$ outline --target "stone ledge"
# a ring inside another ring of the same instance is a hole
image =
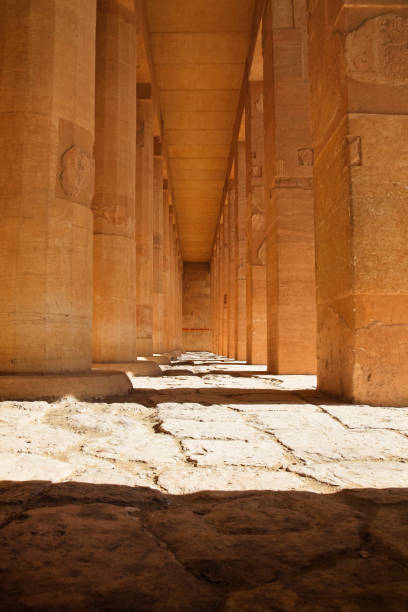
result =
[[[116,370],[128,373],[136,377],[141,377],[145,376],[150,377],[155,377],[162,376],[162,371],[157,363],[149,358],[149,360],[142,360],[135,362],[107,363],[97,364],[93,364],[93,367],[99,369]]]
[[[138,361],[143,362],[153,362],[157,364],[164,365],[170,365],[171,361],[171,360],[168,354],[156,354],[154,355],[138,356]]]
[[[0,400],[24,400],[55,399],[67,396],[72,396],[78,399],[92,399],[120,395],[127,395],[132,389],[131,382],[125,373],[100,370],[93,370],[85,372],[58,374],[44,374],[0,375]]]

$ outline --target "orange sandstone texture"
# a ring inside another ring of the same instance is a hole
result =
[[[135,228],[136,240],[136,347],[138,355],[151,355],[153,351],[153,221],[154,191],[154,179],[153,114],[152,101],[148,99],[138,99],[137,106],[138,115],[137,126],[136,173],[136,224]]]
[[[268,368],[271,372],[293,374],[300,373],[311,374],[316,372],[316,316],[313,177],[314,152],[312,146],[309,73],[307,45],[306,0],[300,0],[294,5],[286,2],[288,10],[282,11],[282,4],[268,2],[263,22],[265,152],[265,196],[267,203],[267,271],[268,308]]]
[[[246,211],[247,207],[246,188],[246,154],[244,141],[239,141],[236,148],[235,165],[236,191],[236,238],[237,242],[236,249],[237,266],[236,275],[236,340],[237,344],[236,357],[239,360],[246,360],[247,351],[246,346],[247,334],[246,283],[247,255],[248,257]]]
[[[402,405],[408,403],[408,255],[406,178],[408,169],[407,131],[408,127],[408,67],[406,42],[408,38],[408,6],[376,2],[366,6],[359,3],[309,1],[309,38],[315,168],[318,328],[318,383],[320,388],[359,403]]]
[[[266,276],[266,229],[264,183],[264,135],[263,112],[263,81],[249,81],[245,116],[246,122],[246,158],[247,192],[248,255],[246,276],[247,290],[246,298],[247,306],[247,358],[249,364],[267,364],[267,337],[266,333],[267,321]]]
[[[90,369],[91,363],[92,277],[92,213],[90,208],[93,192],[94,88],[96,1],[79,2],[68,0],[44,0],[40,2],[19,2],[4,0],[0,7],[0,166],[0,282],[0,371],[6,373],[59,373]]]
[[[94,218],[94,307],[93,342],[94,362],[128,362],[136,359],[136,338],[135,315],[136,302],[135,237],[135,177],[136,155],[136,22],[134,11],[116,0],[100,0],[98,4],[96,48],[96,123],[95,156],[96,161],[95,194],[93,202]]]
[[[210,267],[208,263],[191,263],[185,262],[183,268],[183,338],[184,350],[189,351],[211,351],[211,336],[210,323],[211,319],[210,302]]]

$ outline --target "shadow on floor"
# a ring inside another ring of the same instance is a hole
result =
[[[345,400],[340,400],[312,389],[297,390],[265,389],[252,389],[216,387],[203,386],[194,388],[174,387],[167,389],[135,388],[129,395],[113,398],[105,398],[104,403],[137,403],[147,406],[154,406],[159,403],[196,403],[204,405],[255,404],[298,404],[303,402],[318,404],[343,405],[351,403]]]
[[[21,610],[40,612],[51,610],[141,612],[208,611],[335,611],[404,612],[408,605],[408,489],[370,489],[350,490],[328,495],[285,491],[203,492],[190,495],[170,496],[148,488],[70,482],[55,484],[44,482],[0,482],[0,610],[17,612]]]

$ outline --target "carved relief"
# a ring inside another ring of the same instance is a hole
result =
[[[314,164],[314,150],[311,148],[301,148],[297,150],[298,164],[300,166],[313,166]]]
[[[251,174],[253,178],[262,178],[263,174],[263,168],[264,167],[260,166],[253,165],[251,168]]]
[[[362,154],[361,137],[351,135],[346,137],[346,158],[348,166],[362,166]]]
[[[86,196],[91,199],[93,195],[94,175],[94,162],[79,146],[73,145],[63,153],[61,160],[62,170],[59,177],[60,184],[65,195],[73,199],[78,198],[81,192],[85,192]]]
[[[366,83],[384,84],[399,86],[408,84],[408,18],[389,13],[365,21],[359,28],[349,33],[346,40],[346,62],[348,75],[354,80]]]

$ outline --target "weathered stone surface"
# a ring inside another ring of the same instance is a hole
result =
[[[300,577],[284,579],[278,583],[260,587],[251,591],[240,591],[229,597],[221,609],[224,612],[232,612],[238,610],[245,612],[268,612],[275,609],[287,612],[325,612],[329,610],[372,610],[377,609],[401,611],[405,609],[408,598],[408,571],[398,563],[383,557],[371,559],[357,557],[338,561],[333,567],[315,569]]]
[[[134,508],[123,508],[108,504],[94,503],[83,506],[70,505],[54,508],[41,508],[30,510],[1,531],[0,545],[7,545],[7,556],[0,559],[2,578],[0,589],[2,606],[17,609],[28,607],[35,610],[48,609],[51,603],[54,609],[84,610],[88,608],[101,609],[173,610],[178,608],[188,610],[207,610],[218,602],[213,587],[204,584],[181,567],[172,554],[144,529]]]
[[[126,435],[124,434],[113,437],[100,440],[94,440],[86,442],[83,446],[84,453],[107,459],[119,460],[124,456],[130,461],[136,461],[156,465],[173,463],[181,457],[179,446],[173,439],[165,435],[153,435],[145,428],[140,426],[138,430],[134,429]]]
[[[267,439],[268,436],[243,423],[235,422],[218,422],[214,421],[206,422],[176,419],[166,419],[160,423],[160,431],[170,434],[176,437],[185,439],[189,438],[211,440],[211,439],[230,440],[258,440]]]
[[[158,481],[159,486],[172,494],[187,494],[202,491],[241,491],[270,490],[274,491],[285,490],[316,490],[315,485],[311,485],[308,480],[286,471],[259,470],[255,468],[249,469],[242,466],[232,467],[225,466],[221,469],[205,469],[198,467],[194,468],[182,466],[181,467],[161,472]]]
[[[290,468],[297,473],[308,476],[331,485],[343,487],[371,487],[375,488],[402,487],[406,486],[408,482],[408,462],[389,461],[385,462],[381,461],[338,461],[334,463],[315,463],[310,465],[301,466]]]
[[[175,402],[173,403],[162,403],[157,405],[159,417],[163,420],[171,419],[194,420],[208,423],[212,421],[221,422],[242,422],[240,416],[235,411],[219,405],[210,406],[206,406],[196,403],[186,403],[180,404]]]
[[[287,465],[288,462],[286,453],[280,445],[271,440],[245,442],[240,440],[231,441],[217,440],[188,440],[182,440],[182,445],[188,457],[192,462],[196,462],[200,466],[216,466],[222,464],[270,467],[275,469]]]
[[[8,454],[0,453],[0,479],[12,481],[37,480],[41,480],[46,477],[48,481],[53,481],[68,477],[73,471],[73,467],[68,462],[60,461],[50,457],[46,457],[36,454],[32,454],[22,453],[15,456]]]
[[[408,408],[388,408],[365,406],[327,406],[323,405],[324,410],[335,417],[348,427],[355,429],[388,429],[408,431]]]
[[[276,431],[276,436],[280,442],[291,449],[296,456],[307,461],[363,460],[376,459],[386,459],[401,458],[408,459],[408,438],[398,433],[376,430],[358,432],[346,430],[339,425],[322,431],[319,427],[313,426],[308,427],[304,426],[299,430],[282,429]]]
[[[64,452],[70,447],[77,445],[81,440],[80,436],[72,432],[54,428],[42,423],[22,423],[16,428],[15,424],[1,424],[0,431],[0,444],[1,452],[45,454],[56,454]]]
[[[247,497],[224,498],[221,503],[214,503],[214,499],[205,500],[205,495],[199,497],[196,504],[157,512],[149,516],[148,526],[155,536],[165,541],[178,558],[194,575],[205,577],[207,581],[240,590],[249,585],[261,584],[279,579],[280,575],[290,569],[295,572],[311,564],[325,554],[342,554],[360,549],[359,531],[362,517],[355,511],[329,496],[325,497],[325,505],[321,504],[318,496],[307,493],[270,493],[255,493]]]

